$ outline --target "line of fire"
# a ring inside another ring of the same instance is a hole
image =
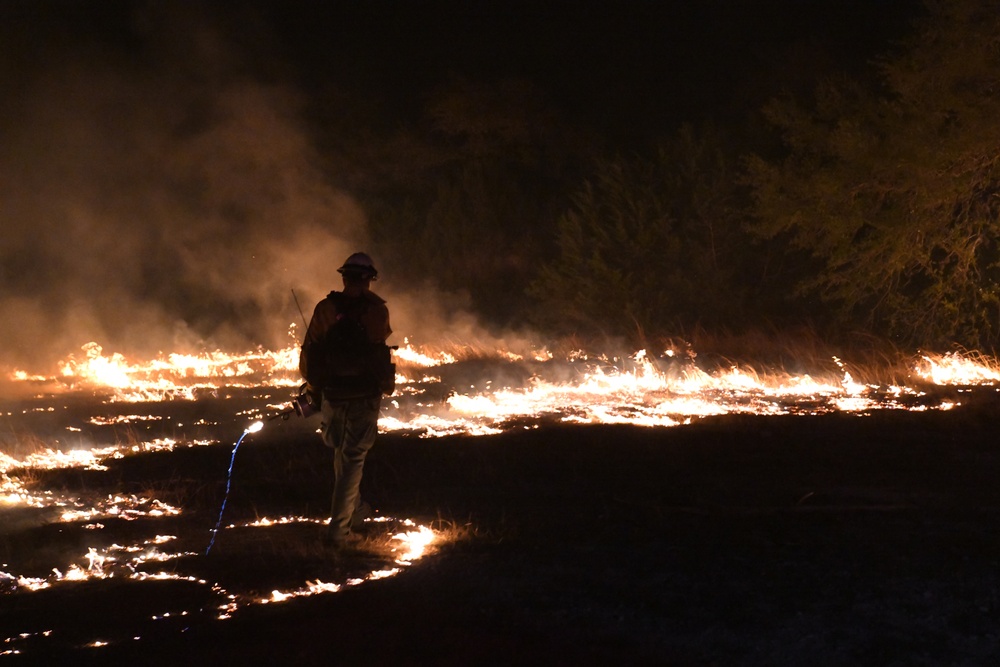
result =
[[[13,397],[5,399],[0,410],[0,510],[6,532],[47,533],[62,546],[1,564],[0,587],[5,595],[32,596],[57,587],[174,583],[187,593],[166,597],[163,609],[149,609],[149,621],[167,626],[200,614],[226,620],[246,608],[324,594],[392,576],[455,536],[453,531],[408,517],[374,516],[384,536],[373,557],[354,570],[323,574],[261,572],[253,586],[237,590],[224,576],[226,559],[238,558],[247,544],[301,542],[326,521],[320,511],[270,515],[254,507],[254,489],[244,493],[219,531],[220,554],[203,555],[210,528],[205,509],[218,501],[218,495],[202,489],[180,500],[166,488],[181,486],[176,467],[139,489],[121,484],[128,461],[194,451],[226,452],[241,429],[248,438],[244,452],[318,428],[317,417],[304,417],[293,410],[300,381],[295,343],[282,350],[164,356],[149,360],[128,359],[93,342],[64,359],[51,377],[9,369],[7,379]],[[421,440],[452,436],[488,436],[515,429],[537,429],[549,424],[623,424],[653,428],[681,427],[718,414],[814,415],[839,411],[863,417],[882,410],[950,410],[974,391],[998,391],[1000,365],[993,359],[955,353],[921,355],[891,381],[855,380],[848,363],[835,358],[827,366],[836,370],[802,375],[738,365],[705,369],[694,356],[644,350],[621,358],[577,352],[560,357],[543,347],[516,351],[418,345],[407,341],[396,350],[397,392],[384,403],[380,430]],[[0,654],[16,654],[53,634],[42,624],[2,638]],[[80,643],[100,646],[109,639],[96,636]],[[236,488],[249,483],[244,475],[235,481]]]

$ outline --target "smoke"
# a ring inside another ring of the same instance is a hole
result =
[[[304,101],[296,89],[274,77],[259,81],[242,66],[239,53],[200,21],[197,12],[150,16],[149,8],[132,16],[131,42],[109,45],[64,36],[43,64],[32,64],[30,73],[0,69],[0,79],[18,94],[0,105],[0,350],[0,366],[36,367],[64,357],[89,341],[129,354],[287,344],[287,325],[300,319],[291,294],[296,289],[308,317],[312,303],[340,281],[335,270],[349,253],[367,245],[365,214],[349,195],[332,188],[301,120]]]
[[[52,10],[34,12],[34,3],[7,5],[28,14],[0,19],[0,88],[11,93],[0,100],[0,368],[43,373],[90,341],[129,357],[150,358],[164,352],[243,351],[259,345],[273,350],[289,345],[289,327],[308,319],[316,302],[342,283],[336,269],[351,252],[371,252],[384,277],[374,288],[388,300],[397,344],[405,337],[417,342],[472,348],[533,347],[524,334],[486,334],[469,313],[467,299],[393,279],[392,266],[383,266],[360,204],[331,183],[349,175],[327,173],[325,165],[345,162],[320,153],[304,120],[309,101],[281,61],[266,20],[228,8],[213,15],[205,3],[68,3],[83,15],[67,15],[50,24]]]

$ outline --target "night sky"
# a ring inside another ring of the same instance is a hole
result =
[[[870,0],[762,0],[723,0],[639,2],[541,2],[516,0],[512,2],[420,2],[290,3],[303,10],[287,13],[271,4],[251,5],[271,31],[277,51],[264,53],[261,62],[277,52],[302,90],[312,90],[333,81],[386,101],[386,113],[411,111],[422,94],[453,75],[484,82],[513,77],[528,79],[547,92],[566,113],[580,116],[609,131],[626,134],[672,127],[678,122],[742,112],[734,107],[756,93],[748,88],[761,76],[784,78],[792,84],[837,70],[855,71],[905,29],[917,3]],[[258,46],[240,38],[239,27],[229,34],[249,52],[262,56]],[[816,57],[805,62],[792,59],[805,53]]]
[[[920,3],[867,0],[572,2],[160,2],[5,0],[0,6],[0,187],[0,322],[1,366],[37,364],[64,356],[91,339],[113,349],[153,352],[210,345],[285,344],[288,324],[299,319],[289,291],[294,288],[307,308],[338,282],[333,271],[342,257],[368,242],[366,211],[317,167],[323,157],[316,130],[319,99],[362,100],[374,127],[392,128],[415,120],[431,90],[457,78],[487,84],[513,78],[530,81],[572,122],[585,124],[626,150],[636,149],[690,120],[738,123],[777,90],[807,91],[819,77],[838,71],[858,72],[904,31]],[[427,294],[414,295],[387,276],[378,289],[391,301],[396,331],[414,330],[427,321]]]

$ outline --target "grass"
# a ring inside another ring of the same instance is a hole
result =
[[[417,520],[439,533],[436,556],[374,592],[282,607],[272,601],[321,581],[346,587],[398,566],[394,535],[409,529],[399,521],[372,523],[363,540],[346,552],[331,552],[321,542],[331,489],[331,455],[309,426],[278,421],[245,440],[237,453],[223,526],[210,555],[204,555],[224,496],[227,468],[243,419],[220,423],[216,445],[196,446],[181,434],[173,451],[142,451],[142,429],[120,426],[113,435],[128,455],[105,462],[109,470],[19,468],[9,473],[32,489],[94,504],[115,493],[162,500],[183,510],[179,516],[127,516],[124,510],[89,520],[57,521],[60,508],[6,513],[0,533],[0,571],[52,579],[52,569],[87,568],[88,548],[109,556],[101,579],[57,582],[47,591],[29,592],[1,579],[0,624],[11,634],[55,630],[50,644],[76,645],[98,637],[126,643],[133,636],[164,637],[159,649],[207,627],[202,637],[216,633],[215,617],[230,597],[252,614],[285,620],[275,639],[309,635],[324,643],[330,618],[380,624],[390,612],[397,621],[387,627],[448,651],[477,639],[505,646],[526,636],[560,651],[602,643],[639,663],[635,647],[647,642],[660,652],[652,663],[685,662],[676,646],[693,646],[688,657],[719,653],[702,639],[732,616],[730,659],[749,641],[780,654],[789,644],[769,623],[775,608],[791,609],[785,621],[817,641],[817,652],[840,646],[815,634],[828,628],[863,653],[866,629],[854,612],[810,606],[816,600],[855,599],[908,627],[911,607],[929,616],[937,603],[923,598],[924,577],[942,590],[965,580],[951,573],[971,568],[984,586],[995,583],[991,515],[979,526],[975,513],[995,506],[993,441],[994,393],[953,413],[893,413],[875,417],[723,418],[676,429],[539,425],[489,438],[455,436],[431,441],[395,434],[380,439],[366,468],[365,491],[384,515]],[[690,344],[700,365],[733,363],[760,373],[820,367],[841,378],[834,356],[843,359],[855,380],[904,376],[911,357],[871,342],[848,354],[814,339],[761,334],[741,340],[695,333]],[[833,501],[857,490],[878,499],[901,488],[928,508],[861,508]],[[223,646],[229,651],[263,650],[252,628]],[[306,521],[248,527],[253,520],[302,516]],[[17,446],[40,452],[47,449],[43,438],[28,436]],[[233,409],[232,404],[183,404],[185,410]],[[760,575],[778,563],[791,582]],[[944,606],[952,616],[964,613],[957,595]],[[132,547],[169,557],[139,561]],[[995,628],[995,618],[980,613],[971,623]],[[803,500],[834,499],[805,513]],[[907,576],[879,580],[883,567]],[[96,403],[78,411],[109,410]],[[883,587],[877,597],[867,577]],[[967,639],[947,626],[953,640]],[[163,572],[164,579],[136,579]],[[445,595],[448,605],[429,604]]]
[[[980,410],[938,414],[895,411],[865,419],[836,415],[788,419],[737,417],[708,420],[689,428],[543,427],[486,438],[453,437],[431,441],[394,435],[379,439],[365,477],[384,514],[420,518],[441,535],[435,556],[384,584],[368,582],[399,566],[392,536],[408,528],[399,522],[372,523],[364,540],[347,552],[331,552],[320,542],[329,494],[329,454],[312,432],[294,436],[276,427],[245,441],[236,457],[232,490],[222,530],[210,555],[204,554],[221,502],[232,443],[141,453],[107,461],[108,471],[39,471],[39,489],[56,482],[70,495],[102,497],[127,487],[148,494],[173,493],[183,507],[182,515],[23,525],[5,535],[4,570],[41,577],[72,562],[85,569],[88,547],[118,559],[104,563],[104,578],[58,583],[43,592],[11,591],[0,598],[0,626],[19,638],[6,645],[40,656],[56,646],[75,656],[97,638],[110,643],[97,657],[134,649],[136,662],[157,658],[175,661],[186,651],[211,649],[220,660],[265,659],[295,647],[300,665],[330,659],[330,644],[361,628],[378,628],[378,640],[337,655],[343,664],[386,664],[404,646],[426,647],[427,664],[484,664],[485,658],[515,661],[517,649],[550,664],[606,663],[613,654],[622,664],[739,664],[752,650],[763,656],[758,664],[842,664],[849,656],[864,664],[885,664],[869,647],[874,633],[888,649],[913,658],[912,632],[939,659],[957,647],[966,652],[995,649],[995,595],[968,609],[968,594],[996,584],[991,507],[995,507],[994,398]],[[125,548],[148,544],[158,536],[172,536],[154,547],[170,559],[140,561]],[[309,521],[252,527],[253,519],[305,515]],[[888,509],[882,499],[897,492],[913,501]],[[314,594],[330,584],[358,594]]]

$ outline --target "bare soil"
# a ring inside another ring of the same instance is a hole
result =
[[[708,418],[676,428],[543,425],[494,436],[425,439],[404,435],[381,435],[368,462],[363,492],[382,515],[420,518],[463,535],[396,576],[333,594],[246,609],[227,621],[191,617],[145,629],[140,639],[93,649],[56,641],[40,642],[9,662],[60,664],[92,660],[102,664],[571,665],[996,665],[1000,656],[1000,453],[996,434],[1000,397],[991,389],[972,393],[953,411],[881,411],[868,416],[846,415]],[[327,452],[303,428],[274,431],[239,453],[230,501],[233,514],[264,512],[270,503],[321,514],[327,498]],[[68,636],[85,638],[98,612],[125,626],[147,610],[154,589],[90,582],[71,589],[0,596],[0,623],[8,627],[42,617]],[[203,524],[213,518],[229,452],[218,446],[124,459],[104,475],[107,485],[147,484],[166,479]],[[200,568],[215,577],[292,579],[315,574],[317,552],[297,545],[316,536],[276,532],[268,549],[255,548],[226,533]],[[7,539],[8,554],[27,547],[41,549],[53,536],[24,530]],[[369,567],[363,550],[334,558],[325,566],[342,572]],[[180,609],[202,605],[205,588],[172,586]]]

